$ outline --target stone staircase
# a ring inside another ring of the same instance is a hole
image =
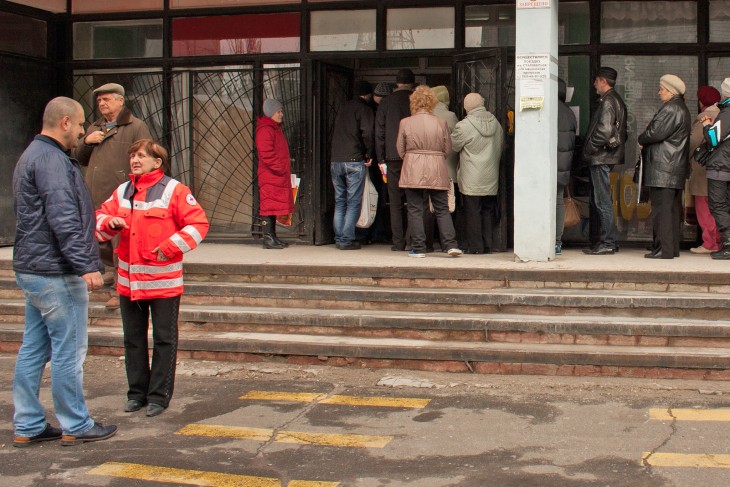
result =
[[[366,367],[387,367],[484,373],[711,379],[730,379],[730,272],[706,274],[690,272],[656,273],[621,271],[525,270],[403,267],[212,264],[186,263],[186,291],[180,313],[179,356],[213,360],[250,361],[268,360]],[[22,338],[24,300],[15,285],[10,261],[0,261],[0,351],[16,352]],[[119,312],[104,309],[107,292],[93,292],[90,310],[89,353],[122,355],[123,351]]]

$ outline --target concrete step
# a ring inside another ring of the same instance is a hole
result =
[[[730,347],[730,321],[672,318],[603,316],[579,314],[574,315],[546,316],[499,313],[488,314],[437,312],[396,311],[250,307],[230,305],[193,305],[182,303],[178,322],[183,331],[240,332],[406,338],[440,341],[473,341],[560,344],[584,344],[634,346]],[[89,314],[92,326],[121,328],[121,319],[118,310],[108,310],[99,301],[90,305]],[[24,302],[20,300],[0,300],[0,323],[23,323]]]
[[[618,346],[465,342],[448,341],[436,342],[427,340],[301,335],[266,333],[217,332],[185,332],[180,333],[178,348],[182,357],[234,360],[267,359],[278,356],[282,359],[300,357],[316,357],[319,362],[340,358],[343,364],[366,360],[367,366],[373,366],[373,360],[390,361],[412,361],[422,363],[465,363],[466,367],[478,371],[491,371],[489,364],[536,364],[556,367],[552,369],[559,374],[559,367],[589,366],[593,367],[683,369],[701,369],[705,375],[710,371],[716,371],[716,378],[723,378],[730,373],[730,350],[721,348],[666,347],[630,347]],[[89,347],[97,353],[119,354],[123,346],[121,330],[93,326],[89,331]],[[5,324],[0,329],[0,341],[6,343],[21,340],[22,326]],[[390,362],[380,362],[387,367]]]

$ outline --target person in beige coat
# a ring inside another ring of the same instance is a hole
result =
[[[444,249],[450,256],[458,256],[463,253],[457,246],[453,223],[448,208],[448,191],[450,184],[445,156],[451,151],[451,140],[447,123],[433,114],[433,110],[438,101],[431,87],[421,85],[410,95],[410,106],[411,116],[401,120],[396,142],[398,154],[403,158],[403,163],[399,186],[405,190],[408,209],[408,224],[412,241],[412,249],[408,255],[412,257],[425,257],[426,249],[426,237],[423,224],[423,210],[426,199],[430,197]]]
[[[137,118],[124,106],[125,88],[117,83],[107,83],[93,90],[101,117],[90,125],[83,140],[72,153],[82,166],[86,166],[85,181],[90,192],[94,206],[98,210],[119,185],[128,181],[129,167],[128,148],[136,141],[142,139],[153,139],[145,122]],[[100,244],[101,259],[107,268],[116,269],[116,260],[114,256],[114,250],[118,244],[118,237],[111,241]],[[114,290],[106,306],[110,309],[120,308],[119,297]],[[113,284],[115,271],[104,275],[105,284]]]
[[[708,191],[707,172],[704,166],[699,165],[693,156],[690,160],[691,171],[689,181],[689,193],[694,197],[696,216],[702,232],[702,245],[690,249],[691,253],[706,254],[720,250],[722,238],[714,218],[710,212],[708,200]],[[700,113],[695,119],[692,125],[690,137],[690,155],[693,155],[695,149],[704,142],[703,119],[707,116],[714,122],[720,110],[716,105],[721,99],[721,93],[716,89],[709,86],[703,86],[698,89],[697,95]]]

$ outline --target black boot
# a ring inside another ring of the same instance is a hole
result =
[[[715,252],[711,252],[711,258],[717,260],[730,260],[730,241],[724,241],[721,249]]]
[[[271,233],[273,239],[276,244],[282,246],[280,247],[285,248],[289,246],[289,244],[279,239],[276,234],[276,217],[270,217],[272,218]]]
[[[263,242],[262,247],[265,249],[282,249],[285,248],[276,241],[272,230],[275,224],[275,216],[266,216],[262,218],[262,222]]]

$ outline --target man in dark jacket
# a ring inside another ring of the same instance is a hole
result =
[[[564,228],[564,215],[565,211],[563,198],[565,187],[569,185],[572,162],[575,145],[577,122],[574,112],[566,103],[567,89],[566,83],[562,79],[558,79],[558,91],[559,99],[558,110],[557,175],[556,216],[556,232],[555,251],[556,255],[560,255],[562,250],[562,236]]]
[[[25,447],[37,442],[61,439],[62,446],[106,439],[114,435],[117,429],[114,425],[104,426],[90,418],[83,396],[83,368],[87,347],[88,292],[103,285],[101,273],[103,269],[95,236],[96,225],[94,207],[77,163],[66,154],[75,148],[84,134],[84,113],[80,103],[68,98],[58,96],[47,104],[43,117],[43,129],[21,156],[15,169],[13,179],[16,219],[16,233],[13,262],[17,283],[26,297],[25,326],[23,341],[17,357],[13,387],[15,437],[13,443],[17,447]],[[56,416],[62,428],[54,427],[46,421],[45,411],[39,399],[39,393],[43,371],[50,359],[51,365],[51,387]]]
[[[374,114],[369,102],[372,96],[372,86],[366,81],[362,80],[355,83],[354,98],[346,102],[341,106],[336,118],[331,149],[331,176],[335,191],[334,227],[336,247],[341,250],[355,250],[361,247],[355,236],[355,229],[360,213],[366,174],[374,156]]]
[[[396,144],[400,120],[410,116],[410,98],[415,82],[415,74],[409,69],[401,69],[396,75],[396,88],[393,93],[383,99],[377,110],[375,129],[376,156],[379,163],[387,164],[387,180],[393,245],[392,250],[405,250],[405,233],[403,213],[405,198],[404,193],[399,186],[402,161],[397,151]]]
[[[610,184],[610,173],[613,166],[621,163],[624,157],[624,147],[626,139],[626,120],[627,114],[625,104],[614,88],[617,78],[617,71],[609,67],[601,67],[594,81],[594,86],[600,98],[598,107],[589,125],[584,142],[582,156],[589,167],[592,188],[591,197],[591,211],[597,213],[600,224],[600,241],[589,249],[584,249],[584,253],[594,255],[611,255],[617,249],[613,207]]]
[[[722,248],[710,254],[713,259],[730,260],[730,143],[726,140],[730,135],[730,78],[726,78],[721,85],[721,92],[722,100],[718,105],[720,112],[714,122],[709,116],[701,120],[705,128],[705,145],[713,150],[706,165],[707,173],[709,207],[722,236]]]
[[[642,151],[644,166],[644,185],[650,188],[650,195],[654,241],[652,251],[644,255],[647,258],[672,259],[679,256],[681,217],[680,213],[682,192],[689,169],[689,141],[692,119],[684,100],[685,84],[679,77],[668,73],[660,78],[658,94],[663,104],[654,116],[645,130],[637,139]]]
[[[90,125],[83,142],[76,147],[73,154],[82,166],[87,166],[85,180],[91,194],[95,209],[99,209],[103,202],[107,200],[120,184],[128,181],[129,167],[129,159],[128,150],[132,143],[142,139],[152,139],[147,125],[132,114],[125,104],[125,88],[117,83],[107,83],[93,90],[102,117]],[[116,237],[113,241],[100,244],[101,257],[104,264],[110,268],[111,272],[103,277],[108,284],[113,283],[115,266],[114,251],[119,241]],[[107,303],[107,308],[114,309],[119,308],[119,298],[116,294],[116,288],[112,286],[112,296]]]

